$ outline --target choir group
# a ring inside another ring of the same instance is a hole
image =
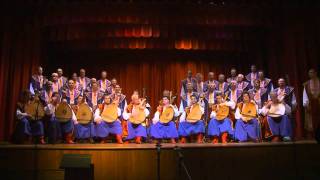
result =
[[[120,86],[115,78],[108,80],[106,71],[102,71],[100,80],[87,78],[85,69],[81,69],[78,76],[75,72],[70,79],[63,76],[63,70],[59,68],[48,80],[44,75],[42,67],[38,68],[37,73],[32,76],[29,88],[21,93],[16,112],[17,121],[14,136],[17,142],[29,143],[33,142],[42,144],[49,143],[99,142],[104,143],[109,142],[126,143],[133,142],[137,143],[159,141],[175,143],[198,142],[226,143],[231,142],[291,141],[294,122],[294,115],[297,105],[294,89],[287,85],[285,78],[279,78],[275,89],[271,79],[265,77],[264,72],[256,69],[256,65],[252,65],[250,73],[246,75],[240,74],[233,68],[230,73],[230,77],[226,79],[224,74],[219,74],[217,81],[213,72],[208,72],[208,80],[204,81],[202,74],[197,73],[195,78],[189,69],[186,79],[181,81],[180,105],[176,103],[177,99],[171,91],[165,89],[155,113],[151,115],[151,107],[144,93],[134,91],[130,98],[131,102],[127,103],[127,97],[123,94]],[[319,114],[320,92],[320,83],[315,70],[311,69],[309,73],[310,80],[304,83],[303,102],[306,112],[305,128],[311,132],[319,125],[315,117]]]

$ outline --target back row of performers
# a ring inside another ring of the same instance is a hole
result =
[[[181,100],[179,108],[171,91],[165,90],[154,115],[150,115],[151,108],[144,93],[140,94],[136,90],[131,97],[131,102],[127,105],[126,96],[121,92],[121,88],[116,79],[108,80],[106,71],[102,71],[100,80],[86,78],[84,69],[80,69],[80,78],[74,73],[71,79],[67,80],[63,75],[62,69],[58,69],[56,73],[52,73],[52,77],[49,82],[42,74],[42,68],[38,67],[38,73],[32,76],[29,90],[23,91],[16,112],[18,122],[15,130],[14,137],[17,142],[34,142],[44,144],[47,140],[51,143],[62,142],[71,143],[85,141],[98,141],[102,143],[114,140],[118,143],[129,142],[141,143],[149,140],[160,141],[165,140],[175,144],[178,139],[181,143],[195,142],[201,143],[205,141],[214,143],[241,142],[251,141],[255,142],[264,141],[288,141],[292,139],[293,114],[297,105],[293,88],[286,85],[286,81],[282,78],[278,78],[278,87],[274,89],[271,80],[264,77],[263,71],[256,71],[255,65],[251,67],[252,72],[245,76],[241,74],[237,75],[235,69],[231,69],[231,77],[225,82],[225,76],[220,74],[217,82],[214,78],[214,72],[209,72],[207,81],[203,82],[201,75],[197,74],[196,78],[192,78],[192,72],[188,71],[187,78],[181,81]],[[315,70],[311,69],[309,72],[310,80],[304,84],[303,101],[311,120],[306,120],[306,128],[312,130],[317,127],[319,121],[314,118],[320,112],[315,110],[320,104],[320,84]]]

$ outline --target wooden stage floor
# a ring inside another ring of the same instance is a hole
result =
[[[208,143],[202,144],[189,143],[185,144],[175,144],[163,143],[161,147],[160,158],[160,175],[161,179],[186,179],[185,173],[179,169],[178,152],[177,148],[183,155],[185,163],[189,170],[192,179],[269,179],[320,179],[320,145],[313,141],[295,141],[297,142],[263,143],[244,143],[212,144]],[[0,173],[7,179],[63,179],[64,171],[59,168],[63,154],[88,154],[92,155],[91,163],[94,165],[94,176],[96,180],[109,179],[144,179],[148,180],[157,179],[157,149],[155,144],[110,144],[69,144],[26,145],[0,144]]]

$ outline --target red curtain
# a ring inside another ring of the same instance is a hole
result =
[[[231,67],[236,67],[239,73],[247,73],[251,63],[257,64],[260,69],[264,69],[269,77],[273,79],[275,84],[278,77],[288,74],[290,78],[290,84],[295,87],[299,105],[296,121],[296,137],[301,138],[303,121],[301,104],[302,92],[302,82],[307,79],[307,68],[319,66],[320,21],[317,11],[309,8],[293,9],[273,9],[260,7],[251,9],[231,8],[186,7],[176,10],[166,7],[157,7],[143,8],[132,5],[127,6],[109,7],[96,5],[87,7],[77,4],[62,6],[40,6],[36,11],[32,11],[26,7],[26,15],[3,17],[3,23],[5,28],[1,29],[0,113],[0,140],[9,140],[15,123],[14,114],[19,93],[23,88],[27,88],[28,82],[33,71],[40,64],[44,66],[45,74],[49,76],[56,68],[61,67],[65,70],[65,74],[70,77],[73,72],[78,72],[80,68],[85,68],[89,77],[99,77],[100,71],[106,69],[109,73],[109,78],[116,77],[122,87],[125,94],[130,97],[133,90],[142,90],[143,87],[147,88],[147,94],[150,98],[152,107],[155,108],[161,96],[162,90],[166,89],[175,90],[179,95],[180,85],[180,80],[184,78],[188,69],[205,74],[205,79],[209,71],[228,74]]]

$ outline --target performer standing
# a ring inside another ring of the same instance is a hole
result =
[[[147,137],[146,126],[146,121],[145,123],[146,118],[149,114],[149,111],[146,107],[146,100],[145,98],[141,99],[139,97],[137,94],[133,94],[131,98],[131,102],[127,107],[123,114],[123,118],[128,121],[127,122],[128,130],[128,135],[126,139],[126,140],[130,140],[135,139],[136,144],[141,144],[142,142],[142,138],[146,138]]]
[[[116,78],[114,78],[111,80],[111,84],[107,89],[107,93],[110,94],[114,94],[115,92],[116,85],[118,84]]]
[[[62,88],[67,84],[68,79],[64,76],[63,75],[63,70],[60,68],[58,68],[57,71],[58,79],[59,87]]]
[[[60,93],[60,90],[64,87],[60,85],[58,81],[58,74],[56,73],[52,73],[52,91],[55,92]]]
[[[320,81],[317,74],[317,71],[313,69],[310,69],[308,73],[309,73],[309,77],[310,79],[303,84],[304,88],[303,93],[303,105],[305,108],[305,123],[304,127],[307,132],[307,138],[314,137],[315,133],[315,132],[320,126]]]
[[[190,70],[188,70],[187,74],[187,78],[181,81],[181,91],[180,95],[181,97],[185,95],[187,92],[187,84],[190,83],[191,83],[193,90],[194,91],[198,90],[197,89],[197,81],[196,79],[192,77],[192,71]]]
[[[73,80],[69,80],[68,83],[68,88],[66,90],[62,90],[63,98],[65,98],[66,99],[68,104],[73,105],[77,104],[77,99],[80,94],[79,90],[75,88],[75,82]]]
[[[260,81],[260,86],[261,88],[265,88],[267,90],[267,94],[269,94],[272,90],[273,92],[274,87],[273,89],[273,83],[272,85],[271,79],[267,78],[265,78],[264,73],[264,71],[260,70],[259,70],[258,74],[258,78]]]
[[[232,82],[230,81],[237,81],[237,70],[234,68],[232,68],[230,72],[230,76],[231,75],[228,79],[227,77],[227,82],[230,83]]]
[[[258,106],[259,110],[260,109],[264,106],[265,102],[267,102],[269,98],[269,96],[266,89],[265,88],[261,88],[260,85],[260,80],[256,79],[255,81],[254,79],[254,87],[247,92],[251,95],[250,96],[255,102]]]
[[[44,84],[44,88],[40,93],[40,97],[42,101],[45,106],[50,103],[51,98],[53,93],[52,86],[52,81],[47,81],[45,85]]]
[[[83,90],[87,90],[87,88],[90,84],[90,78],[86,77],[86,73],[85,69],[80,69],[80,73],[77,81],[78,81]]]
[[[230,81],[230,89],[227,91],[226,91],[225,95],[226,93],[226,98],[230,101],[232,101],[237,104],[238,103],[241,101],[242,91],[238,89],[237,88],[237,82],[235,80],[231,80],[233,81]]]
[[[91,85],[91,90],[90,88],[88,92],[85,92],[85,94],[87,101],[88,105],[94,110],[92,111],[95,111],[99,103],[100,104],[101,104],[103,100],[104,92],[100,90],[97,83],[95,82],[94,81]]]
[[[214,79],[215,75],[214,72],[209,72],[208,75],[208,79],[209,80],[205,81],[204,85],[203,90],[205,93],[208,89],[208,85],[214,83],[216,87],[218,85],[218,81]]]
[[[123,143],[122,138],[122,127],[119,118],[121,115],[121,110],[118,106],[119,104],[119,100],[117,99],[114,101],[112,101],[110,96],[109,95],[105,95],[103,104],[99,104],[99,108],[96,109],[94,118],[96,123],[96,133],[97,137],[101,138],[101,143],[105,143],[106,142],[106,138],[110,135],[115,135],[117,143],[121,144]]]
[[[231,136],[233,133],[232,125],[232,121],[228,118],[230,110],[230,108],[234,110],[236,103],[232,101],[225,101],[222,94],[220,93],[216,95],[216,101],[217,103],[212,106],[212,110],[210,116],[211,119],[208,126],[208,135],[212,137],[213,137],[212,143],[218,143],[220,138],[222,143],[227,143],[228,136]]]
[[[167,96],[163,96],[161,103],[157,108],[157,110],[152,121],[153,123],[150,128],[150,134],[152,138],[158,140],[156,141],[160,141],[163,139],[170,139],[172,144],[177,142],[174,140],[178,138],[178,132],[175,125],[174,118],[179,116],[179,112],[177,107],[171,104],[170,103],[170,97]]]
[[[235,117],[237,121],[235,127],[235,139],[238,141],[243,142],[250,141],[257,142],[259,138],[259,126],[257,118],[258,112],[258,107],[250,98],[250,96],[248,92],[243,92],[243,102],[239,103],[238,103],[235,115]]]
[[[267,115],[267,119],[272,135],[272,141],[274,142],[278,142],[282,139],[284,141],[291,141],[292,131],[291,127],[291,123],[287,115],[291,113],[291,107],[284,102],[283,99],[279,100],[276,92],[271,92],[270,95],[271,99],[261,110],[262,114]]]
[[[256,65],[251,65],[251,71],[250,73],[246,75],[246,79],[249,83],[250,81],[251,86],[254,86],[254,80],[258,79],[258,75]]]
[[[101,91],[106,92],[108,88],[111,84],[111,83],[107,78],[107,71],[103,70],[101,73],[101,78],[102,79],[98,80],[98,84],[101,90]]]
[[[227,82],[225,82],[225,75],[223,74],[219,74],[217,88],[217,90],[223,93],[224,95],[227,90],[228,90],[229,86]]]
[[[42,90],[43,88],[45,83],[47,82],[47,78],[44,76],[43,75],[43,68],[40,66],[39,66],[36,74],[32,75],[30,83],[30,91],[33,95],[37,92],[43,91]]]
[[[186,107],[184,111],[180,117],[180,121],[178,131],[179,135],[181,138],[180,142],[182,143],[186,143],[188,137],[196,136],[197,138],[197,143],[202,143],[203,141],[203,136],[205,132],[205,124],[203,120],[204,108],[198,103],[197,96],[195,95],[191,95],[191,102],[190,106]]]
[[[75,83],[75,87],[79,92],[83,93],[83,90],[79,82],[77,81],[78,79],[77,73],[73,73],[72,75],[72,79]]]
[[[196,75],[197,87],[197,91],[200,95],[201,94],[204,92],[204,88],[203,75],[201,73],[197,73]]]
[[[247,90],[251,89],[251,84],[248,82],[244,81],[244,75],[242,74],[238,74],[237,79],[237,89],[241,90],[242,91],[249,91]]]

